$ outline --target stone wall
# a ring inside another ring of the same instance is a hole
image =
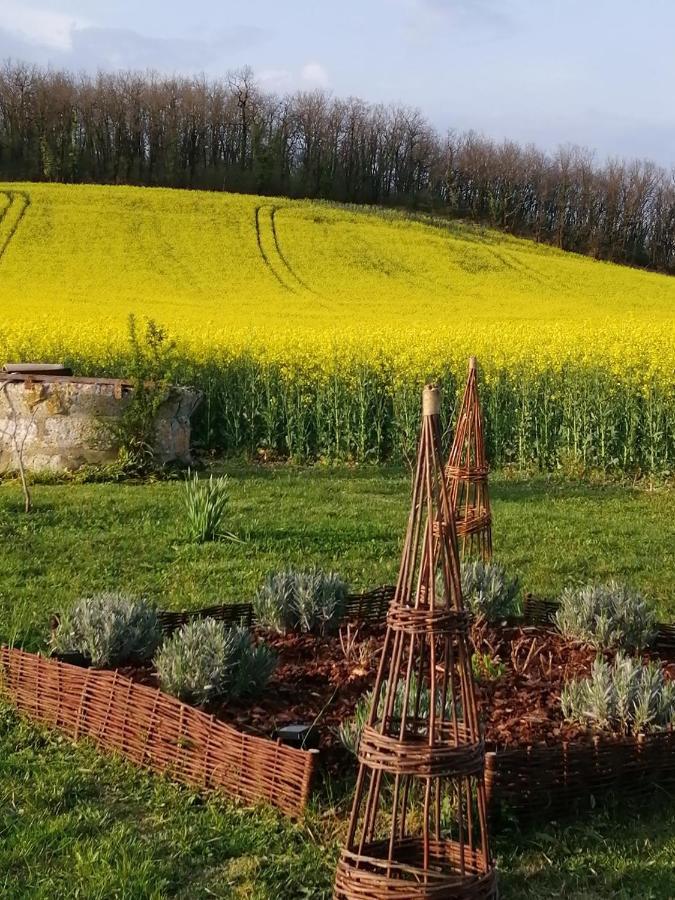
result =
[[[132,387],[123,381],[96,379],[16,377],[10,375],[0,379],[0,472],[17,470],[20,453],[26,470],[36,471],[55,471],[74,470],[84,465],[108,463],[116,459],[119,448],[110,427],[119,421],[132,395]],[[182,388],[173,388],[168,399],[161,406],[157,416],[155,450],[161,462],[190,463],[190,418],[201,398],[198,392]]]

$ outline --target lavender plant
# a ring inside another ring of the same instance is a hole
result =
[[[54,653],[77,653],[89,660],[94,667],[114,666],[130,662],[142,662],[152,657],[162,639],[162,633],[156,612],[147,600],[113,592],[104,592],[78,600],[69,612],[63,615],[52,634],[51,645]]]

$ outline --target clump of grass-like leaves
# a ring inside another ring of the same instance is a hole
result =
[[[467,608],[475,618],[481,618],[492,624],[517,614],[518,610],[517,599],[519,584],[517,577],[509,578],[503,566],[493,561],[485,562],[480,559],[462,561],[461,568],[461,578],[462,594]]]
[[[314,568],[307,571],[289,570],[271,573],[255,596],[253,604],[257,621],[263,626],[280,633],[292,631],[322,634],[334,628],[342,616],[347,595],[347,585],[334,573]]]
[[[675,720],[675,684],[665,678],[662,666],[654,661],[644,665],[639,661],[618,653],[612,665],[600,656],[594,661],[590,677],[570,681],[564,687],[561,694],[561,705],[564,717],[569,721],[625,734],[632,734],[661,729]]]
[[[655,614],[641,594],[614,580],[602,585],[590,585],[577,589],[568,588],[561,594],[559,607],[554,618],[556,626],[565,637],[582,641],[600,649],[621,648],[631,648],[640,649],[649,645],[655,636],[656,628]]]
[[[130,662],[142,662],[150,658],[162,641],[162,632],[155,609],[145,599],[131,597],[122,593],[104,592],[78,600],[70,610],[62,616],[51,638],[52,651],[61,654],[78,654],[89,660],[94,667],[114,666]]]
[[[229,502],[229,488],[227,476],[214,477],[212,474],[208,479],[200,479],[197,473],[188,471],[184,486],[184,504],[188,537],[192,542],[201,543],[223,539],[235,539],[234,535],[224,529],[224,521]]]
[[[190,703],[202,705],[212,700],[227,697],[237,698],[256,695],[264,688],[276,665],[276,657],[265,644],[255,644],[249,632],[243,628],[231,629],[212,618],[205,618],[185,625],[168,639],[156,654],[154,662],[162,690]]]

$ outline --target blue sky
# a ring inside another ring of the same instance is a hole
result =
[[[596,149],[599,161],[609,156],[651,158],[668,167],[675,164],[675,0],[505,0],[340,0],[336,3],[306,0],[205,0],[189,3],[161,0],[0,0],[0,56],[80,70],[131,68],[216,76],[248,64],[267,87],[281,92],[320,87],[339,95],[355,95],[374,102],[399,102],[419,107],[439,130],[471,128],[499,139],[510,138],[552,149],[562,143],[576,143]]]

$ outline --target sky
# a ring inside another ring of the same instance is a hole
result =
[[[647,157],[669,168],[675,164],[675,0],[459,0],[249,0],[194,0],[190,3],[167,0],[0,0],[0,57],[80,71],[135,69],[218,77],[248,64],[265,87],[278,92],[323,88],[337,96],[357,96],[374,103],[400,103],[419,108],[439,131],[472,129],[499,140],[511,139],[553,150],[559,145],[576,144],[594,149],[600,162],[609,157]]]

